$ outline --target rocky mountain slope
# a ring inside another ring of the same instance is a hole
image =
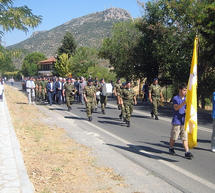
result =
[[[17,44],[7,47],[10,49],[23,49],[28,52],[42,52],[48,57],[55,55],[58,48],[61,44],[62,39],[67,31],[73,34],[79,46],[100,47],[101,43],[104,38],[109,36],[114,23],[129,20],[133,18],[130,15],[126,10],[118,8],[111,8],[104,11],[91,14],[81,17],[73,19],[59,26],[47,31],[36,32],[29,38]]]

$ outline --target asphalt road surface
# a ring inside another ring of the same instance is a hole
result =
[[[184,150],[179,139],[175,145],[176,156],[169,155],[168,151],[169,139],[171,127],[171,113],[172,111],[170,107],[162,107],[160,110],[160,120],[157,121],[151,118],[150,113],[150,105],[148,104],[140,105],[136,106],[131,119],[131,126],[129,129],[119,118],[120,111],[117,109],[115,100],[109,99],[105,115],[101,114],[101,109],[99,108],[97,113],[93,113],[93,122],[88,122],[86,117],[85,106],[80,104],[72,104],[72,112],[68,112],[65,105],[61,105],[45,106],[51,111],[56,111],[59,115],[66,119],[79,121],[84,124],[93,126],[93,132],[97,133],[102,136],[107,146],[111,148],[130,160],[135,164],[148,170],[154,175],[159,177],[182,192],[191,192],[200,193],[215,192],[215,153],[212,153],[210,149],[211,136],[212,132],[212,119],[210,118],[210,114],[200,112],[198,116],[199,121],[198,138],[198,146],[190,151],[195,155],[191,161],[184,158]],[[114,140],[110,140],[111,137]],[[163,192],[169,192],[164,190]]]

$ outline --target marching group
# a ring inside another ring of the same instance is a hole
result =
[[[24,83],[22,88],[27,90],[28,96],[29,104],[33,103],[34,105],[35,101],[43,102],[48,101],[49,105],[66,103],[69,112],[72,110],[71,104],[75,101],[86,105],[86,110],[87,116],[89,121],[92,121],[92,116],[93,112],[97,112],[99,101],[101,105],[101,111],[104,115],[107,102],[108,90],[107,85],[104,79],[99,80],[96,78],[94,79],[90,78],[86,81],[84,77],[77,79],[69,78],[53,77],[51,78],[28,78]],[[180,135],[184,146],[185,152],[185,158],[192,159],[193,155],[189,150],[188,143],[187,133],[184,128],[184,123],[186,107],[186,94],[187,90],[185,85],[181,85],[179,88],[179,92],[178,95],[174,96],[172,100],[173,104],[173,110],[172,127],[170,137],[170,141],[169,152],[171,155],[175,155],[174,144]],[[136,96],[130,81],[122,82],[119,78],[114,85],[112,83],[112,92],[116,95],[118,108],[121,112],[119,118],[125,123],[127,127],[130,127],[130,120],[133,110],[133,106],[137,104]],[[152,104],[151,117],[155,119],[155,120],[159,120],[158,115],[158,107],[160,102],[164,100],[162,92],[161,87],[158,83],[158,79],[155,78],[149,88],[144,90],[148,90],[148,94],[145,93],[147,98]]]

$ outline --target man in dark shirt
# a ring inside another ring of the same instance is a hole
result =
[[[192,159],[193,155],[192,154],[189,150],[188,144],[188,140],[187,133],[184,128],[185,117],[186,105],[186,97],[187,90],[186,85],[181,85],[179,88],[179,94],[173,97],[173,112],[172,127],[170,137],[170,142],[169,153],[173,155],[175,155],[174,146],[175,142],[178,138],[179,134],[180,135],[183,145],[185,149],[185,158],[190,159]]]

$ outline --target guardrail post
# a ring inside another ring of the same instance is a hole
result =
[[[211,141],[211,148],[212,152],[215,152],[215,92],[213,92],[212,102],[213,104],[212,114],[213,122],[213,129]]]

